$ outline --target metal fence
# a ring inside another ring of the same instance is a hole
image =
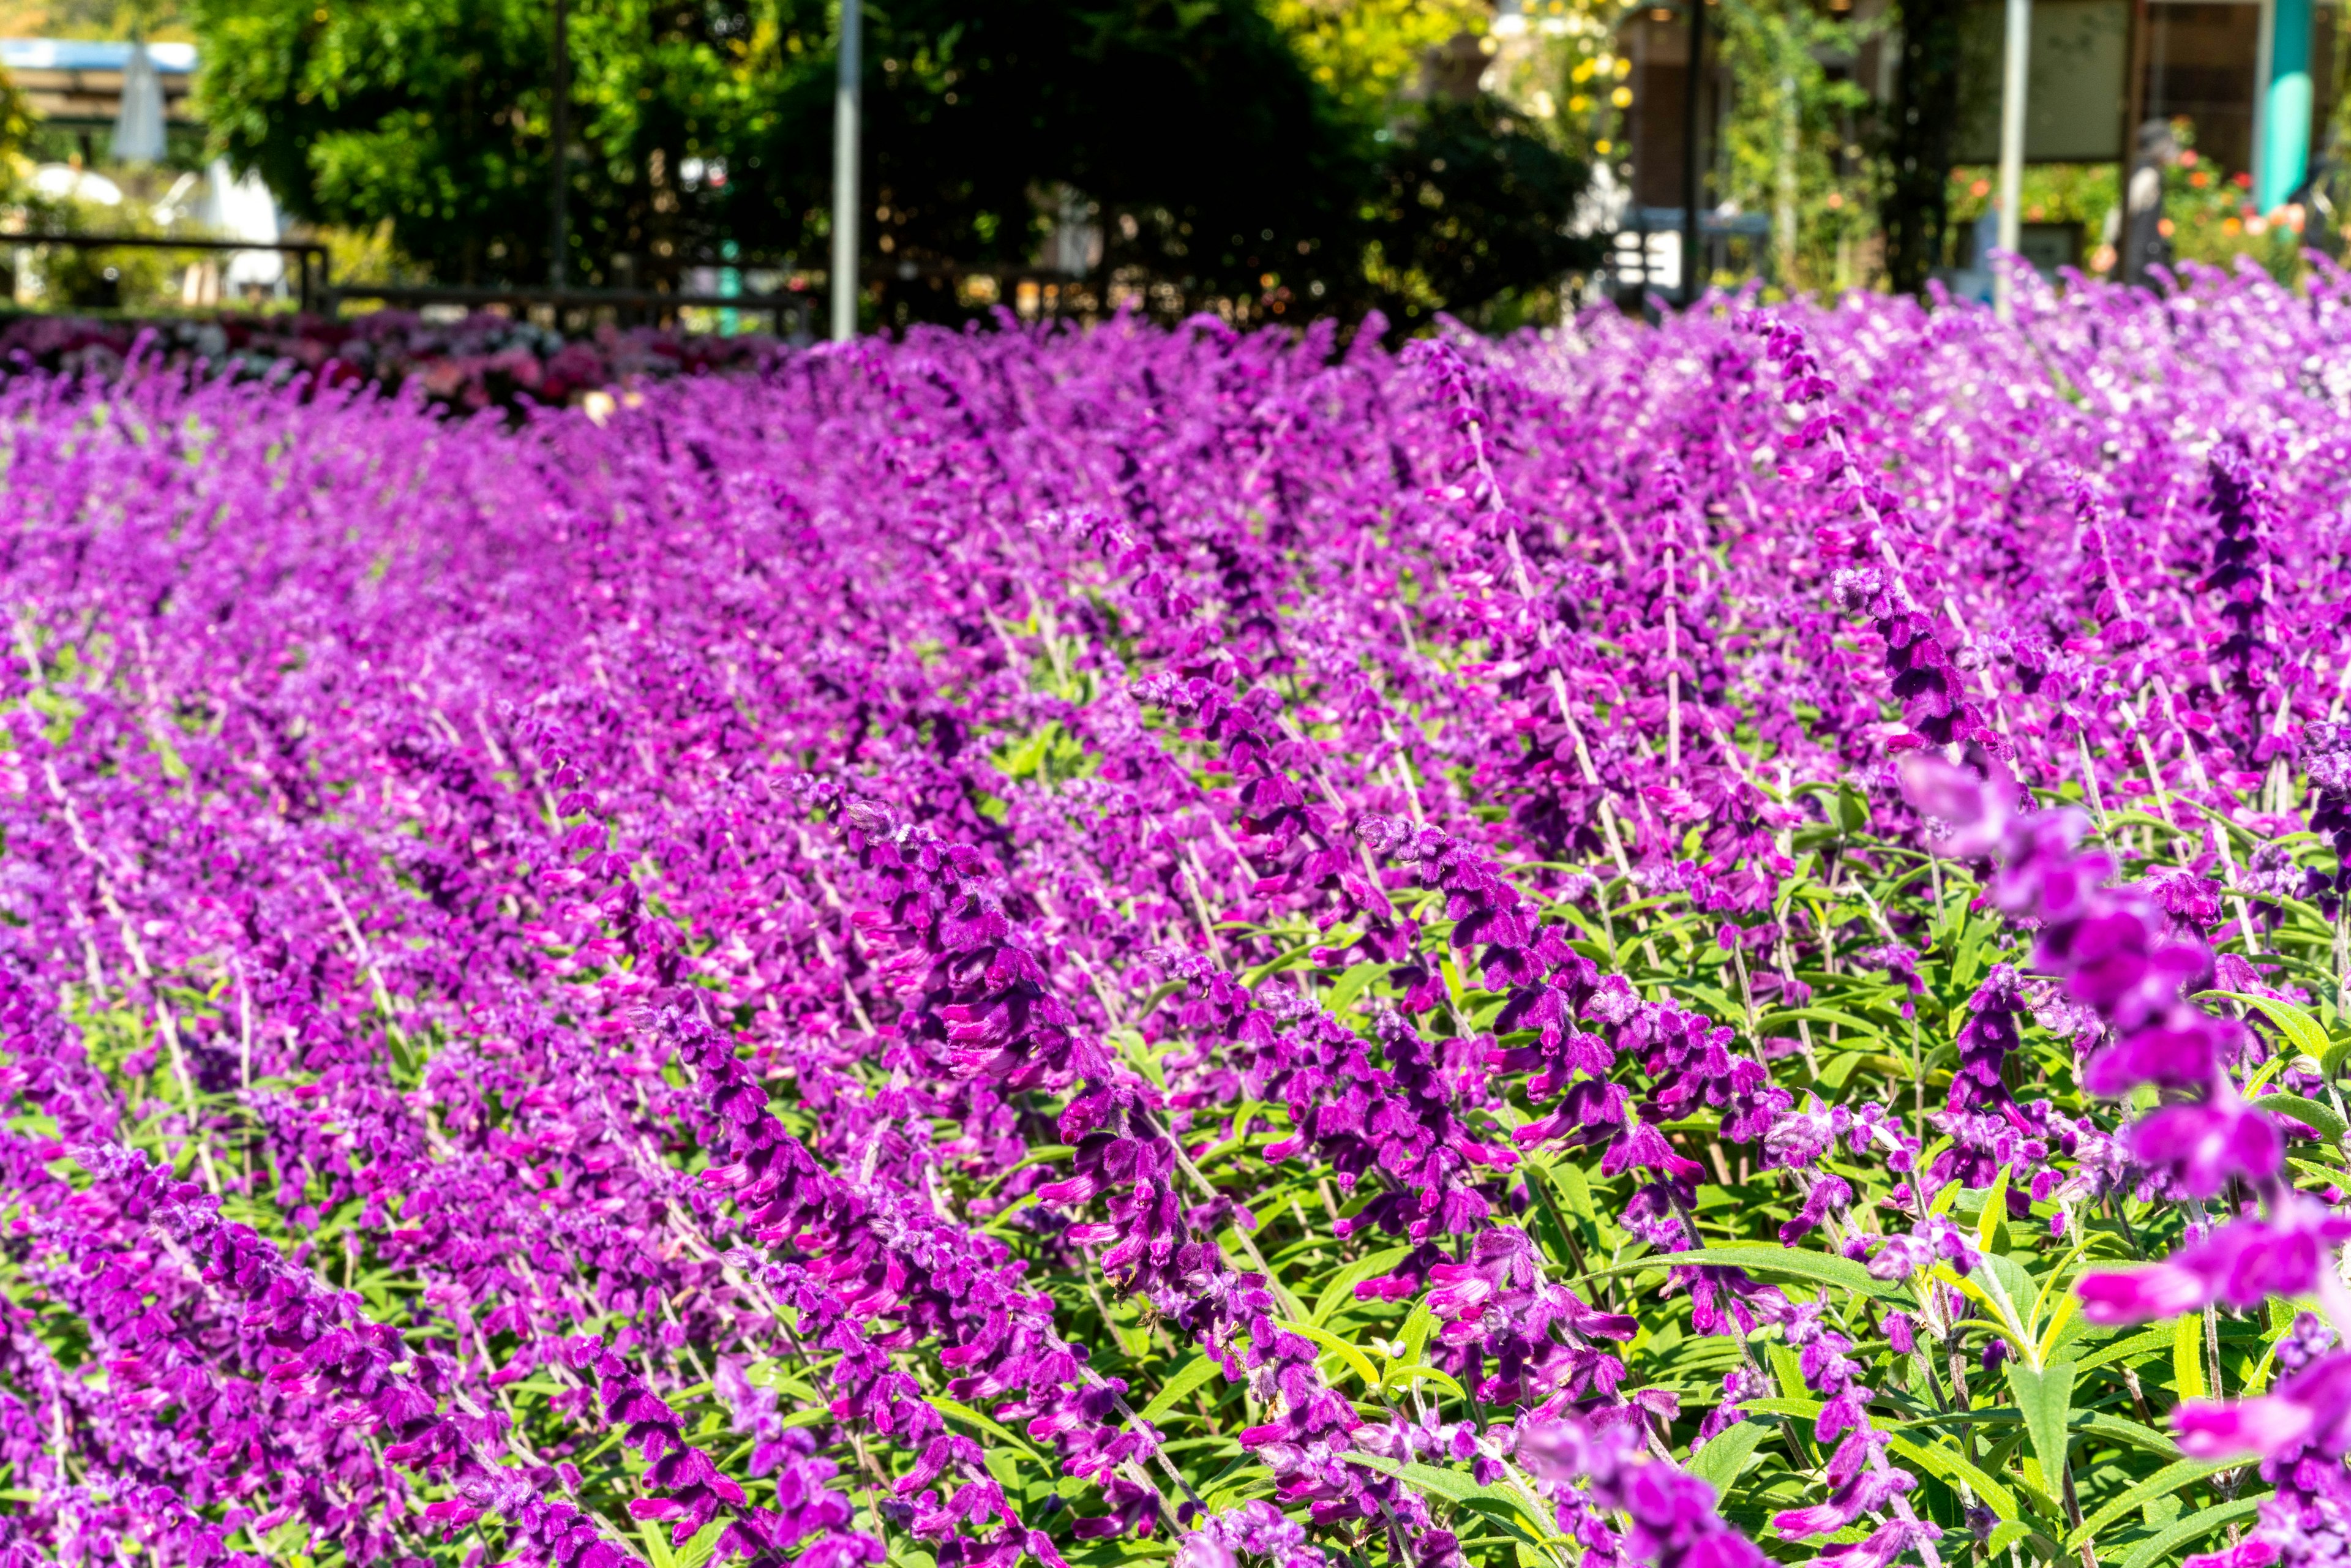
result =
[[[61,233],[0,236],[0,243],[24,247],[63,246],[84,250],[127,248],[225,254],[273,251],[291,259],[296,303],[303,311],[335,316],[346,300],[376,300],[391,305],[547,308],[560,320],[569,313],[612,311],[616,317],[658,323],[686,308],[716,308],[771,317],[778,335],[806,336],[811,324],[811,302],[802,294],[674,292],[653,289],[504,285],[475,287],[333,282],[327,246],[315,242],[220,240],[131,235]]]

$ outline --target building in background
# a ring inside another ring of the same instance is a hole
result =
[[[2252,233],[2281,212],[2298,228],[2311,179],[2330,170],[2326,130],[2335,111],[2340,0],[2032,0],[2024,159],[2032,166],[2110,166],[2120,174],[2149,122],[2169,122],[2193,152],[2177,176],[2183,185],[2241,190]],[[1699,92],[1703,222],[1708,234],[1727,241],[1761,222],[1727,197],[1722,151],[1730,120],[1754,87],[1723,64],[1724,9],[1710,3],[1708,54],[1699,71],[1689,68],[1689,0],[1664,0],[1629,11],[1614,30],[1614,52],[1625,64],[1624,137],[1632,149],[1620,270],[1625,280],[1669,289],[1678,282],[1678,239],[1657,230],[1677,228],[1683,205],[1688,93]],[[1999,160],[2005,16],[2004,0],[1970,0],[1960,21],[1959,117],[1952,140],[1954,168],[1989,166]],[[1887,0],[1798,0],[1822,16],[1855,22],[1858,47],[1820,62],[1830,79],[1852,83],[1872,104],[1853,134],[1855,154],[1866,155],[1867,118],[1891,106],[1901,39]],[[2046,221],[2028,204],[2019,247],[2044,271],[2085,263],[2116,237],[2079,216]],[[1953,231],[1950,262],[1974,282],[1993,225],[1975,223],[1973,210]],[[1748,247],[1749,270],[1763,271],[1764,246]]]

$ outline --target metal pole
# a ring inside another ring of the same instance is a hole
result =
[[[841,0],[839,43],[833,218],[830,285],[832,340],[845,341],[854,337],[857,326],[860,195],[859,182],[862,68],[862,28],[861,0]]]
[[[2255,124],[2254,188],[2256,209],[2265,215],[2286,204],[2303,185],[2307,176],[2314,99],[2312,66],[2313,9],[2309,0],[2271,0],[2262,9]]]
[[[1684,0],[1689,10],[1687,42],[1689,57],[1686,76],[1684,173],[1683,185],[1685,200],[1681,237],[1682,303],[1686,308],[1696,304],[1701,294],[1700,219],[1702,175],[1701,144],[1703,121],[1701,109],[1707,0]]]
[[[567,0],[553,0],[551,136],[552,151],[552,175],[550,199],[550,250],[548,275],[550,287],[561,289],[567,281],[569,107],[570,82],[568,51]]]
[[[2001,114],[1997,245],[2002,251],[2016,253],[2020,241],[2022,172],[2025,152],[2026,100],[2030,53],[2031,0],[2007,0]],[[2012,313],[2011,290],[2006,270],[1995,273],[1995,306],[2002,320]]]

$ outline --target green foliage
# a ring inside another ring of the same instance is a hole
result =
[[[1347,114],[1371,123],[1386,118],[1400,93],[1414,84],[1426,53],[1463,33],[1482,34],[1489,21],[1491,8],[1477,0],[1270,0],[1269,14],[1291,44],[1315,81],[1336,99]]]
[[[221,148],[240,166],[255,167],[297,217],[361,228],[390,217],[402,248],[452,281],[544,274],[549,177],[548,10],[532,0],[358,0],[327,8],[304,0],[197,0],[196,18],[208,64],[201,84],[202,111]],[[582,214],[593,225],[613,204],[626,208],[625,185]]]
[[[1739,84],[1724,130],[1722,194],[1747,211],[1771,214],[1771,269],[1777,281],[1792,289],[1843,287],[1855,282],[1851,248],[1870,225],[1867,177],[1855,130],[1871,105],[1867,91],[1849,78],[1832,78],[1823,60],[1855,51],[1866,28],[1823,16],[1802,0],[1721,0],[1722,57]]]
[[[1567,234],[1565,225],[1588,178],[1584,166],[1567,158],[1497,100],[1483,97],[1471,104],[1433,103],[1419,120],[1396,135],[1384,164],[1374,230],[1377,249],[1369,271],[1378,304],[1395,319],[1410,325],[1439,308],[1474,319],[1531,281],[1545,282],[1598,261],[1596,242]]]
[[[1153,0],[1104,11],[1004,0],[977,5],[907,0],[867,9],[867,179],[877,215],[871,236],[886,271],[923,274],[914,289],[885,285],[898,303],[932,315],[938,267],[1020,263],[1041,234],[1052,185],[1081,188],[1109,215],[1110,258],[1229,291],[1248,286],[1278,258],[1288,271],[1345,269],[1357,219],[1346,197],[1367,179],[1368,159],[1267,20],[1238,0]],[[299,216],[362,228],[391,219],[401,248],[448,279],[544,275],[550,160],[549,8],[544,0],[359,0],[325,9],[308,0],[197,0],[209,53],[205,110],[225,150],[258,168]],[[634,255],[644,277],[671,273],[725,236],[753,255],[815,254],[829,227],[836,12],[811,0],[752,0],[746,7],[616,0],[572,16],[574,276],[601,278],[611,256]]]
[[[894,0],[865,9],[866,289],[883,322],[960,317],[959,273],[1028,267],[1069,201],[1102,241],[1099,277],[1173,283],[1184,298],[1251,299],[1271,316],[1386,303],[1399,318],[1443,308],[1471,312],[1542,290],[1586,254],[1561,235],[1583,174],[1528,124],[1490,101],[1413,114],[1386,146],[1380,119],[1427,40],[1465,16],[1383,4],[1290,6],[1289,33],[1246,0],[1137,0],[1098,9],[1066,0]],[[257,166],[296,216],[365,233],[388,223],[396,247],[446,282],[546,276],[552,140],[549,0],[195,0],[209,59],[204,107],[219,145],[241,165]],[[820,0],[612,0],[572,14],[571,277],[600,283],[666,277],[732,241],[746,258],[818,257],[830,239],[836,9]],[[1380,282],[1366,281],[1364,256],[1377,240]]]

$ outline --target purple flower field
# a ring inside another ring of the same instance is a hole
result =
[[[143,373],[0,387],[6,629],[1,761],[0,1563],[978,1568],[1639,1568],[2338,1565],[2351,1551],[2351,1291],[2342,1273],[2351,967],[2351,285],[2199,276],[2167,300],[2094,287],[2025,298],[2015,322],[1889,299],[1384,350],[1218,327],[914,335],[652,386],[611,412],[438,416],[414,399]]]

